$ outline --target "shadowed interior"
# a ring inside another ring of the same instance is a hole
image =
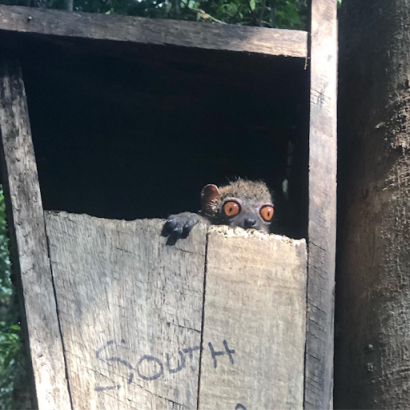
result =
[[[43,201],[45,209],[88,214],[101,217],[125,219],[165,217],[172,213],[199,210],[199,191],[208,183],[223,184],[237,176],[252,179],[263,179],[274,192],[277,221],[273,231],[296,237],[305,236],[307,223],[307,159],[309,78],[304,59],[254,55],[245,53],[95,40],[73,39],[20,33],[1,37],[18,56],[22,63]],[[282,182],[288,175],[290,180],[289,202],[282,195]],[[288,144],[290,140],[295,147],[289,176]]]

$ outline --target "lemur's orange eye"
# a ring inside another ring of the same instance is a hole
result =
[[[270,205],[266,205],[261,208],[260,213],[262,217],[266,222],[270,222],[272,220],[274,213],[274,208]]]
[[[233,201],[228,201],[224,204],[223,208],[225,215],[229,217],[233,217],[239,214],[240,210],[241,210],[240,206],[237,202]]]

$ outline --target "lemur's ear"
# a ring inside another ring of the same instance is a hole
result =
[[[201,210],[205,213],[207,213],[212,210],[212,202],[220,196],[220,193],[219,189],[216,185],[212,184],[208,184],[202,189],[201,196]]]

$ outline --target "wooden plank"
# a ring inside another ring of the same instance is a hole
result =
[[[197,226],[186,240],[180,241],[174,246],[165,246],[166,239],[159,236],[164,221],[152,220],[120,221],[99,219],[91,216],[46,212],[46,223],[50,246],[51,263],[56,287],[56,295],[66,353],[73,405],[74,409],[135,409],[142,410],[173,409],[196,409],[197,403],[202,316],[206,236],[206,226]]]
[[[333,305],[335,262],[336,220],[336,179],[337,157],[337,50],[337,0],[312,0],[311,49],[311,86],[310,109],[309,175],[308,278],[308,292],[305,385],[305,409],[325,409],[332,408],[333,369],[333,332],[334,310]]]
[[[11,237],[13,265],[19,280],[23,298],[30,354],[33,368],[38,409],[71,409],[68,387],[65,372],[65,364],[49,260],[45,230],[44,219],[28,114],[25,91],[20,69],[18,63],[2,57],[0,61],[0,108],[1,154],[2,172],[7,204],[8,219]]]
[[[169,46],[189,47],[202,49],[219,50],[307,58],[307,33],[303,31],[272,29],[264,28],[190,22],[170,20],[159,20],[115,15],[109,16],[101,14],[76,13],[20,7],[0,6],[0,31],[37,34],[99,40],[107,40]]]
[[[212,228],[207,238],[205,226],[197,226],[186,240],[180,241],[174,246],[166,246],[160,235],[163,220],[117,221],[64,213],[46,212],[46,222],[54,280],[74,409],[197,409],[199,379],[201,383],[199,409],[302,408],[306,305],[305,301],[306,269],[306,242],[256,232],[251,234],[239,229],[234,230],[223,227]],[[203,327],[204,276],[207,266],[205,322]]]
[[[230,410],[241,409],[303,409],[303,386],[306,308],[306,246],[304,240],[290,240],[285,237],[245,231],[241,229],[233,230],[226,227],[211,228],[208,241],[203,346],[201,370],[199,410],[218,409]]]

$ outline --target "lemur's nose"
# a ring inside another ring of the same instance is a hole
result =
[[[256,225],[257,222],[255,218],[246,218],[244,221],[244,226],[247,230],[247,228],[251,228]]]

